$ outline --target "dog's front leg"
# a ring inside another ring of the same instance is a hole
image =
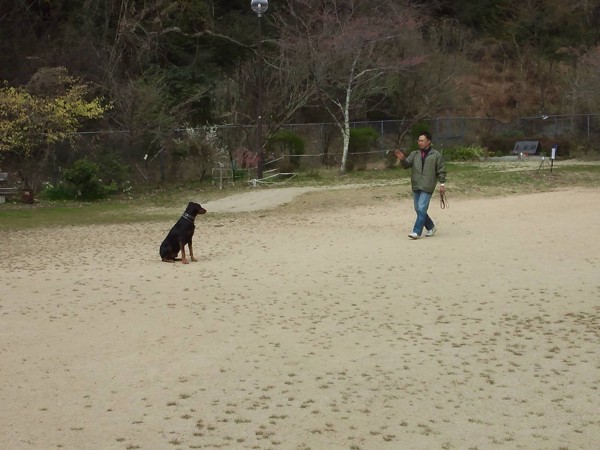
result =
[[[181,242],[180,245],[182,256],[182,262],[183,264],[187,264],[189,263],[187,259],[186,260],[185,247],[185,243],[183,242]]]
[[[191,238],[188,245],[189,249],[190,257],[191,261],[196,262],[198,261],[197,258],[194,257],[192,243],[192,241]]]

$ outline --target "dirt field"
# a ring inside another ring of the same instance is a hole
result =
[[[0,259],[0,449],[217,449],[596,449],[600,438],[600,229],[599,190],[575,190],[491,199],[451,199],[450,209],[441,210],[435,202],[430,209],[439,229],[435,237],[412,241],[407,238],[415,218],[410,199],[393,197],[398,188],[355,206],[340,207],[317,192],[262,190],[205,204],[210,213],[198,219],[195,249],[201,261],[187,265],[161,263],[157,248],[174,221],[150,224],[49,228],[3,232]]]

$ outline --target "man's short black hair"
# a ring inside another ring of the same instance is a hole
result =
[[[424,131],[420,133],[420,136],[424,136],[430,141],[432,140],[432,136],[431,136],[430,132],[426,131]]]

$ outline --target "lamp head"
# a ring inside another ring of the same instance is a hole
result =
[[[261,18],[262,14],[266,12],[268,8],[268,0],[251,0],[251,7],[254,12]]]

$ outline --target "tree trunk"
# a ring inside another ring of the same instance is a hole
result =
[[[343,142],[343,149],[342,160],[340,169],[340,173],[342,174],[346,173],[346,167],[348,155],[349,148],[350,134],[350,114],[349,107],[351,99],[352,88],[352,75],[346,91],[346,95],[343,112],[343,126],[342,130]],[[353,65],[352,74],[353,75],[354,70],[354,66]]]

